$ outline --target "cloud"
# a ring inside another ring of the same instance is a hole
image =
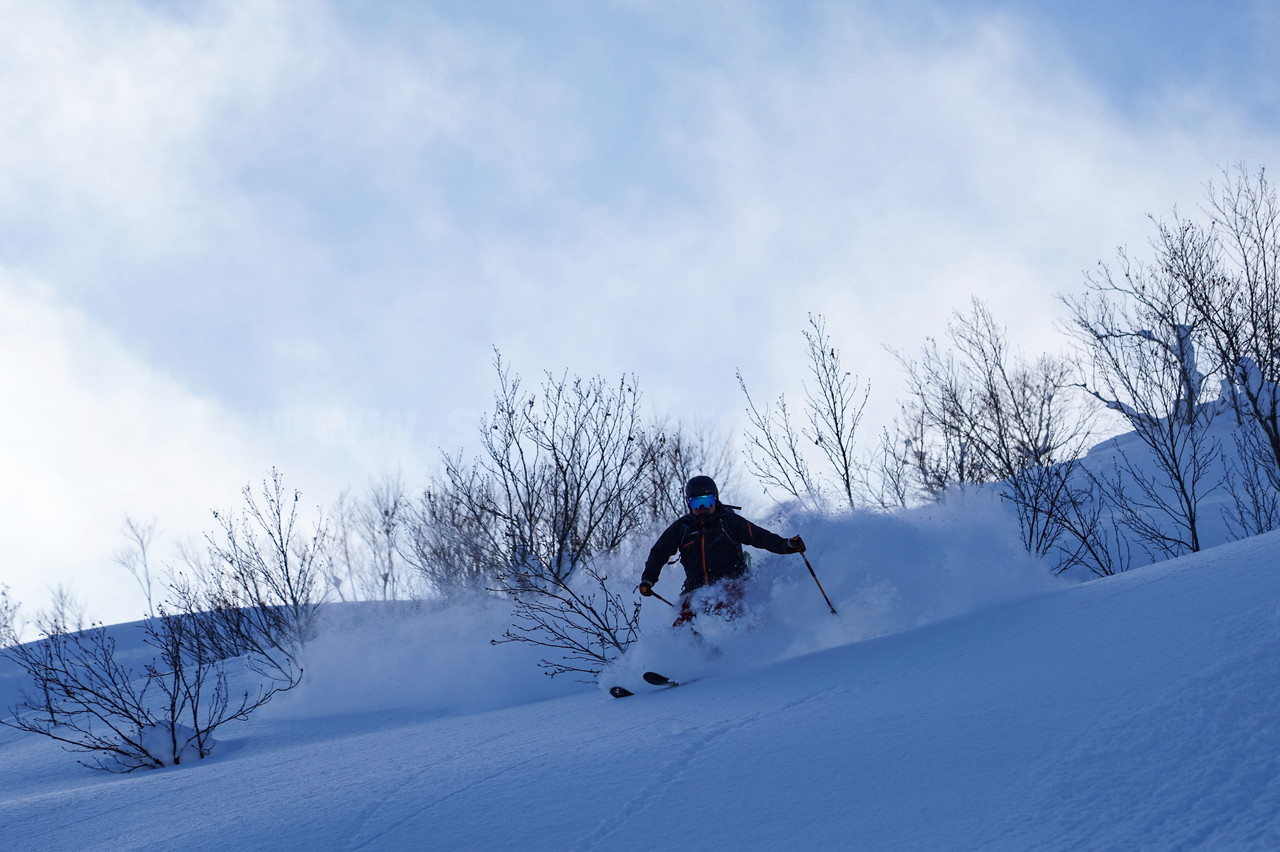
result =
[[[203,547],[203,533],[217,529],[212,510],[239,512],[243,487],[257,488],[273,467],[283,472],[285,485],[303,494],[302,524],[313,526],[344,487],[362,488],[371,472],[393,470],[412,450],[408,440],[421,433],[420,413],[319,406],[236,413],[180,384],[162,368],[142,362],[110,332],[56,298],[52,289],[37,280],[0,270],[0,446],[4,488],[0,490],[0,539],[5,545],[0,574],[30,619],[56,585],[67,585],[93,618],[132,620],[144,611],[142,594],[112,556],[127,545],[121,532],[125,516],[159,523],[152,571],[180,562],[179,548],[188,544]]]
[[[27,617],[47,599],[46,589],[65,582],[94,616],[137,617],[144,607],[126,572],[111,563],[111,551],[124,543],[119,533],[126,511],[143,520],[159,516],[162,530],[191,532],[211,526],[211,500],[232,500],[254,470],[252,440],[235,418],[176,384],[161,371],[141,363],[89,319],[57,303],[39,282],[0,272],[0,395],[5,410],[0,422],[0,447],[4,448],[4,487],[0,492],[0,538],[5,544],[2,580],[13,587],[15,598],[27,603]]]
[[[365,331],[395,315],[405,287],[430,293],[433,311],[418,311],[419,323],[454,304],[458,279],[440,246],[469,246],[467,230],[493,213],[493,207],[476,203],[477,187],[487,184],[488,198],[511,198],[537,190],[572,145],[538,134],[535,119],[555,110],[556,91],[522,75],[501,43],[477,47],[428,16],[411,31],[367,30],[325,3],[202,3],[176,10],[128,1],[94,6],[53,2],[15,4],[2,44],[8,61],[0,74],[0,222],[16,238],[3,247],[7,264],[37,270],[66,297],[127,338],[149,359],[165,359],[178,373],[236,405],[313,404],[332,373],[348,379],[350,364],[367,351]],[[396,358],[376,351],[378,366],[394,366]]]
[[[1010,18],[950,14],[922,4],[899,13],[876,12],[863,5],[825,6],[796,46],[794,31],[779,36],[749,10],[718,36],[712,19],[692,36],[706,52],[684,57],[657,73],[666,123],[643,139],[669,162],[681,188],[670,203],[579,209],[550,241],[500,234],[490,243],[485,278],[513,297],[493,309],[494,325],[516,340],[533,335],[518,358],[613,369],[644,363],[641,379],[675,409],[719,412],[740,407],[732,375],[740,366],[760,389],[796,391],[802,374],[800,329],[809,310],[828,314],[833,335],[856,370],[890,393],[872,399],[881,419],[891,405],[897,370],[881,345],[910,349],[942,330],[950,312],[982,295],[1030,354],[1055,344],[1056,295],[1078,288],[1084,271],[1120,244],[1143,245],[1149,231],[1145,216],[1195,198],[1220,163],[1265,152],[1264,140],[1244,132],[1227,107],[1212,121],[1199,111],[1166,113],[1141,125],[1115,110],[1066,52]],[[563,320],[544,307],[564,296]],[[529,323],[541,303],[547,323]]]
[[[100,565],[123,511],[155,512],[171,531],[190,527],[170,514],[205,511],[272,464],[315,482],[316,499],[398,464],[413,478],[437,453],[469,441],[475,412],[488,405],[493,345],[532,380],[541,370],[636,374],[658,412],[736,426],[742,405],[733,374],[740,368],[759,397],[800,392],[805,314],[822,312],[848,366],[874,385],[868,430],[891,414],[899,376],[883,345],[912,350],[978,294],[1030,355],[1054,344],[1055,295],[1079,286],[1082,272],[1123,244],[1141,248],[1149,231],[1144,215],[1196,204],[1202,183],[1235,160],[1262,163],[1275,138],[1246,119],[1248,104],[1164,93],[1147,110],[1122,112],[1050,26],[972,6],[913,4],[621,3],[543,8],[531,16],[524,4],[150,3],[10,2],[0,43],[0,264],[5,302],[24,322],[4,321],[5,355],[43,367],[4,377],[31,406],[4,427],[29,444],[12,465],[52,507],[41,530],[58,530],[69,510],[88,521],[60,564]],[[152,511],[145,497],[169,488],[178,496]],[[13,508],[29,524],[39,515],[32,501]]]
[[[529,367],[634,369],[641,363],[682,366],[682,342],[712,337],[727,354],[707,365],[723,378],[733,362],[758,370],[791,348],[808,309],[850,314],[832,327],[860,341],[873,326],[886,338],[859,345],[861,358],[883,366],[879,343],[898,345],[939,322],[975,288],[1007,304],[1011,323],[1047,328],[1053,293],[1078,284],[1080,269],[1143,233],[1142,215],[1187,198],[1219,163],[1250,153],[1212,123],[1139,127],[1110,108],[1061,47],[1011,17],[913,3],[891,13],[860,5],[811,5],[793,21],[760,4],[700,4],[678,13],[663,5],[619,4],[592,15],[560,13],[538,28],[431,6],[390,15],[330,3],[199,4],[181,13],[121,1],[97,12],[75,4],[22,4],[24,41],[13,67],[27,85],[9,85],[7,174],[25,176],[0,187],[0,209],[47,249],[16,252],[77,303],[233,406],[332,404],[401,408],[402,387],[449,366],[470,406],[480,402],[492,343],[529,353]],[[630,335],[614,332],[624,314]]]

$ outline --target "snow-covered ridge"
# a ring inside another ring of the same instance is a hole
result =
[[[843,614],[832,618],[807,579],[782,561],[758,565],[777,574],[768,603],[774,618],[742,638],[701,681],[679,689],[617,701],[593,690],[540,677],[517,649],[469,644],[499,613],[450,611],[331,633],[311,651],[311,680],[230,733],[223,752],[193,766],[120,777],[85,772],[47,741],[0,729],[0,831],[5,849],[411,848],[538,849],[723,848],[1277,848],[1280,801],[1274,698],[1280,688],[1280,534],[1261,536],[1116,577],[1049,589],[1018,581],[1024,574],[975,509],[952,507],[917,520],[857,518],[814,529],[812,558]]]

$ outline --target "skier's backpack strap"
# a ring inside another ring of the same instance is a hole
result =
[[[671,559],[667,561],[666,565],[671,565],[677,563],[680,559],[685,537],[689,528],[688,522],[682,523],[676,553]]]
[[[737,547],[739,564],[745,565],[746,569],[750,569],[750,560],[741,542],[736,539],[727,528],[725,516],[720,516],[719,523],[720,530],[725,537]],[[726,509],[732,510],[739,507],[734,507],[723,504]],[[731,511],[726,514],[737,514]]]

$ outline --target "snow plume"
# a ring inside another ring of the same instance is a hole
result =
[[[814,612],[822,613],[823,603],[803,564],[788,566],[785,578],[775,582],[774,595],[778,610],[801,638],[810,634],[824,647],[901,631],[981,609],[1050,588],[1056,583],[1045,563],[1028,554],[1019,537],[1016,520],[995,494],[980,491],[951,493],[945,501],[908,511],[884,514],[862,513],[836,518],[797,518],[791,523],[801,531],[809,547],[808,558],[841,615],[815,630]]]
[[[510,605],[497,600],[473,600],[447,605],[438,603],[380,602],[329,605],[320,637],[308,645],[305,682],[268,711],[276,718],[308,718],[386,710],[410,710],[428,715],[453,716],[533,702],[582,690],[568,678],[548,679],[537,666],[538,654],[529,646],[490,643],[510,625]]]
[[[1056,583],[1043,563],[1029,556],[1020,543],[1015,522],[994,497],[954,493],[943,503],[891,514],[860,513],[826,518],[796,511],[761,520],[764,525],[788,535],[800,533],[809,545],[808,557],[839,615],[830,614],[802,559],[753,550],[753,576],[746,591],[744,616],[732,622],[704,614],[697,619],[697,632],[670,626],[677,612],[655,598],[643,601],[641,638],[600,678],[600,686],[639,684],[642,672],[654,669],[677,679],[723,674],[854,641],[897,632],[991,606],[1051,587]],[[446,717],[544,700],[584,689],[569,675],[549,679],[536,663],[551,650],[518,643],[492,644],[511,624],[510,604],[490,598],[454,604],[365,603],[330,606],[323,635],[309,646],[305,683],[263,712],[274,717],[294,719],[393,708]],[[638,547],[604,565],[613,588],[627,593],[638,581],[647,545]],[[656,591],[677,604],[684,573],[678,564],[666,567]],[[712,589],[699,602],[711,607],[719,590]]]
[[[763,524],[785,535],[802,534],[808,547],[807,558],[839,614],[832,616],[802,559],[753,551],[753,578],[746,594],[747,614],[731,624],[712,617],[699,617],[696,635],[685,628],[668,628],[676,613],[660,603],[645,602],[644,636],[602,679],[602,688],[619,681],[630,688],[645,670],[655,670],[679,680],[735,671],[855,641],[898,632],[989,607],[1059,585],[1046,564],[1028,554],[1019,539],[1016,521],[994,494],[953,492],[944,502],[897,513],[857,513],[830,517],[792,511],[767,519]],[[657,591],[674,602],[683,573],[677,565],[667,567]]]

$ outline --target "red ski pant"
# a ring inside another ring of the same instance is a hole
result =
[[[673,627],[692,622],[700,612],[717,616],[729,621],[735,620],[743,614],[745,589],[744,583],[737,579],[725,579],[711,587],[701,587],[683,595],[680,600],[680,614],[673,623]],[[698,601],[699,606],[694,607],[694,596],[704,599]]]

